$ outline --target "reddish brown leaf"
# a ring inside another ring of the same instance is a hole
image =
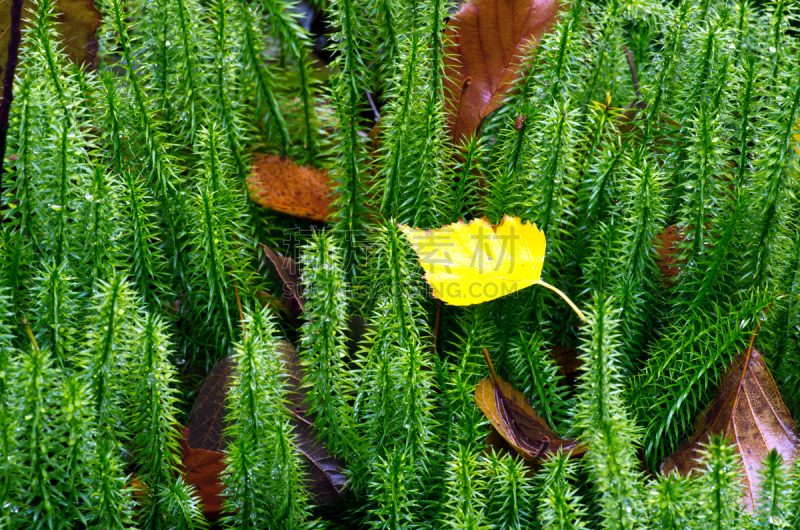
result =
[[[678,261],[678,257],[681,251],[677,244],[684,240],[684,233],[674,225],[670,225],[657,235],[653,243],[655,246],[658,257],[656,262],[663,276],[664,287],[668,287],[680,273],[680,265]]]
[[[286,307],[292,316],[296,318],[302,314],[305,302],[299,269],[297,264],[294,259],[277,255],[277,254],[266,246],[261,244],[264,254],[274,267],[284,284],[283,295]]]
[[[186,482],[195,487],[202,503],[202,509],[207,519],[212,521],[218,519],[222,512],[225,498],[222,494],[223,488],[221,481],[221,474],[227,466],[224,461],[226,454],[222,452],[213,451],[202,449],[193,449],[186,444],[185,435],[180,438],[182,469]]]
[[[190,415],[190,422],[187,427],[185,439],[188,446],[193,449],[201,449],[211,451],[225,451],[227,446],[224,436],[224,431],[227,424],[225,417],[227,413],[225,405],[229,388],[229,378],[232,365],[231,357],[226,357],[218,362],[207,376],[199,391]]]
[[[233,365],[231,358],[227,357],[217,363],[209,374],[200,390],[191,415],[190,425],[183,431],[181,441],[182,464],[187,482],[195,486],[202,501],[207,518],[214,520],[221,514],[224,500],[220,474],[225,468],[224,458],[227,441],[224,435],[227,396]],[[305,459],[308,490],[318,505],[334,504],[342,498],[345,480],[342,463],[329,454],[325,446],[317,441],[313,427],[314,417],[306,413],[304,402],[306,395],[300,384],[303,374],[296,351],[288,342],[283,341],[277,346],[288,375],[287,383],[288,397],[291,404],[289,411],[294,418],[293,426],[296,437],[296,448]]]
[[[526,460],[535,460],[550,452],[561,450],[566,452],[571,451],[576,455],[584,453],[586,448],[574,441],[560,438],[534,410],[524,395],[496,375],[487,352],[484,348],[483,352],[490,369],[491,377],[479,382],[475,394],[476,402],[499,434]]]
[[[689,473],[697,467],[703,445],[708,444],[711,435],[725,434],[743,460],[745,495],[744,503],[747,509],[752,510],[759,491],[759,472],[764,458],[770,450],[775,449],[781,454],[785,462],[791,462],[797,457],[800,436],[788,410],[782,400],[777,387],[762,357],[756,350],[752,350],[745,376],[742,377],[748,356],[746,350],[737,356],[723,378],[716,397],[696,422],[694,435],[661,464],[661,469],[666,474],[676,471],[684,475]]]
[[[446,107],[451,134],[455,141],[472,136],[484,118],[501,106],[514,81],[519,75],[519,66],[529,43],[539,40],[543,34],[551,28],[556,21],[559,5],[558,0],[470,0],[464,4],[456,15],[450,20],[446,33],[453,44],[445,60],[446,84],[450,97]]]
[[[96,9],[93,0],[56,0],[54,8],[54,14],[57,20],[56,28],[57,32],[57,37],[62,48],[71,60],[81,65],[88,65],[93,63],[98,49],[98,43],[95,33],[102,22],[102,14]],[[8,30],[10,26],[10,0],[3,2],[0,6],[0,59],[0,68],[5,66],[7,59],[7,51],[10,34]],[[30,26],[30,20],[36,20],[35,5],[31,2],[24,2],[22,16],[22,27],[23,35]]]
[[[333,212],[331,204],[333,199],[331,192],[331,182],[326,172],[306,166],[299,166],[284,156],[272,155],[255,155],[250,176],[247,181],[251,199],[263,206],[298,217],[324,222]]]

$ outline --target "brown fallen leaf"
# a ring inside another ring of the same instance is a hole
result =
[[[317,504],[324,505],[332,505],[338,503],[343,497],[346,478],[341,471],[344,467],[340,461],[329,454],[326,447],[317,441],[317,433],[313,430],[314,420],[314,415],[308,413],[305,403],[307,395],[302,383],[304,372],[295,348],[289,343],[281,340],[277,348],[289,376],[287,380],[288,396],[291,406],[290,411],[295,419],[294,430],[297,442],[296,446],[300,453],[305,457],[307,465],[308,489]]]
[[[189,425],[184,429],[180,439],[182,470],[187,483],[194,486],[201,501],[204,514],[208,520],[215,521],[222,515],[224,499],[220,473],[226,468],[225,462],[227,442],[223,435],[226,424],[225,417],[226,413],[225,406],[229,385],[229,378],[232,364],[229,356],[219,361],[208,375],[200,389],[191,412]]]
[[[179,439],[181,451],[181,466],[185,481],[196,489],[197,494],[201,500],[202,510],[207,520],[215,522],[223,513],[225,498],[223,494],[224,487],[221,481],[221,473],[226,469],[225,458],[227,453],[201,449],[193,449],[186,444],[185,436]]]
[[[583,362],[580,358],[578,351],[574,348],[564,345],[555,345],[550,349],[550,354],[556,363],[558,367],[559,374],[565,377],[560,384],[574,387],[577,379],[582,369]]]
[[[684,240],[684,233],[675,225],[670,225],[657,235],[653,242],[658,256],[656,263],[661,271],[663,283],[665,288],[671,284],[680,273],[681,269],[678,261],[681,251],[677,244]]]
[[[284,156],[272,155],[254,155],[251,173],[247,180],[251,199],[263,206],[298,217],[319,221],[326,221],[333,212],[332,207],[333,198],[330,179],[327,172],[313,168],[296,164]]]
[[[446,106],[451,134],[455,142],[472,136],[484,118],[502,105],[503,101],[519,75],[519,67],[529,43],[540,40],[542,34],[551,29],[556,20],[559,7],[558,0],[470,0],[463,5],[459,11],[449,22],[446,34],[453,44],[445,58],[446,87],[450,94]]]
[[[212,451],[225,451],[228,446],[224,437],[224,431],[228,424],[225,419],[226,413],[226,402],[229,389],[229,378],[233,364],[230,357],[226,357],[216,363],[201,386],[190,414],[190,421],[187,427],[185,439],[188,446],[194,449],[202,449]]]
[[[685,475],[697,468],[703,445],[708,444],[710,436],[723,433],[729,441],[735,444],[735,449],[743,461],[745,495],[744,503],[747,510],[752,511],[758,496],[762,461],[770,450],[776,449],[788,464],[797,457],[800,436],[788,410],[782,400],[778,389],[761,355],[754,348],[750,356],[744,351],[737,356],[723,378],[716,396],[704,413],[697,418],[694,435],[661,464],[661,470],[666,474],[676,472]]]
[[[560,438],[533,409],[524,395],[498,377],[485,348],[483,352],[490,369],[491,377],[480,381],[477,386],[475,394],[475,401],[501,437],[509,444],[526,460],[535,460],[550,452],[555,452],[560,449],[566,452],[572,451],[574,456],[585,453],[586,447],[574,441]]]
[[[210,520],[216,520],[222,514],[224,499],[220,473],[226,469],[225,461],[227,441],[224,435],[227,397],[233,365],[230,357],[226,357],[217,363],[207,377],[199,392],[190,416],[190,424],[183,432],[180,440],[183,471],[187,482],[196,488],[202,502],[205,515]],[[317,442],[313,426],[314,418],[306,413],[304,403],[305,391],[300,388],[303,372],[295,349],[287,342],[281,341],[277,348],[289,375],[287,381],[288,398],[291,404],[289,411],[293,417],[293,426],[296,437],[296,447],[305,460],[308,490],[318,505],[333,505],[343,497],[345,479],[342,463],[330,455],[324,445]]]
[[[95,34],[102,21],[102,15],[96,8],[92,0],[56,0],[54,8],[54,14],[57,20],[56,28],[58,40],[62,48],[71,60],[80,65],[92,65],[98,52],[98,42]],[[9,29],[11,20],[10,15],[11,0],[7,0],[0,5],[0,55],[0,67],[4,67],[7,60],[7,51],[10,34]],[[30,25],[30,20],[37,20],[36,7],[33,2],[24,2],[22,16],[22,28],[23,36]]]
[[[283,291],[283,298],[287,309],[292,316],[296,318],[300,316],[303,312],[305,301],[299,268],[294,259],[288,257],[280,256],[263,244],[260,244],[267,259],[270,261],[283,282],[284,286]]]

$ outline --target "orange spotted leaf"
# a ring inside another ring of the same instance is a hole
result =
[[[326,171],[296,164],[284,156],[272,155],[256,155],[253,160],[251,174],[248,179],[247,183],[251,199],[263,206],[298,217],[318,221],[327,221],[333,212],[332,205],[331,181]]]

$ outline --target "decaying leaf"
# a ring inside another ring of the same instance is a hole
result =
[[[680,264],[677,259],[681,252],[677,244],[684,240],[684,233],[674,225],[670,225],[657,235],[655,240],[653,241],[658,255],[656,262],[662,274],[664,285],[666,287],[673,282],[680,272]]]
[[[224,500],[220,474],[224,470],[227,442],[224,433],[229,380],[233,366],[231,358],[227,357],[217,363],[209,374],[201,388],[191,414],[190,424],[183,432],[181,439],[182,463],[186,481],[197,489],[203,505],[203,511],[208,519],[215,520],[221,515]],[[277,349],[289,375],[287,381],[288,398],[291,404],[289,411],[294,418],[293,425],[298,451],[305,459],[308,490],[318,505],[334,504],[342,498],[345,480],[342,464],[328,453],[324,445],[316,441],[316,434],[313,430],[314,417],[307,414],[303,402],[306,396],[305,391],[299,387],[303,374],[296,351],[288,342],[281,341]]]
[[[251,199],[263,206],[298,217],[319,221],[326,221],[333,212],[332,205],[331,182],[326,172],[313,168],[296,164],[284,156],[272,155],[254,155],[251,174],[247,181]]]
[[[296,351],[292,345],[282,340],[278,347],[278,351],[289,375],[287,385],[289,392],[288,397],[291,404],[291,412],[295,419],[294,431],[297,443],[296,447],[305,458],[307,464],[308,490],[313,496],[316,503],[322,505],[330,505],[338,503],[343,497],[346,476],[340,471],[345,468],[340,461],[329,454],[325,446],[317,441],[317,435],[313,428],[315,416],[308,413],[305,403],[307,395],[301,384],[304,372]]]
[[[555,24],[559,6],[558,0],[470,0],[464,4],[456,15],[450,20],[446,33],[454,46],[448,50],[445,62],[446,75],[446,86],[450,94],[446,109],[452,136],[455,141],[472,136],[484,118],[501,106],[505,97],[519,75],[519,66],[530,43],[537,40]]]
[[[708,444],[710,436],[722,433],[735,447],[743,462],[745,495],[744,503],[747,509],[752,511],[758,494],[762,461],[770,450],[776,449],[786,462],[791,462],[797,457],[800,437],[795,424],[761,355],[753,348],[744,378],[745,364],[748,360],[747,350],[741,353],[735,358],[725,375],[715,398],[696,422],[694,435],[661,464],[661,469],[666,474],[677,471],[685,476],[697,467],[703,445]]]
[[[226,451],[227,445],[224,435],[224,431],[227,426],[226,418],[226,402],[229,389],[229,379],[232,366],[231,357],[226,357],[218,362],[207,376],[199,391],[190,415],[190,422],[187,427],[185,440],[190,448],[214,451]]]
[[[477,404],[487,417],[498,434],[526,460],[535,460],[542,457],[548,452],[554,452],[560,449],[566,452],[572,451],[573,455],[580,455],[586,451],[586,447],[574,441],[560,438],[535,411],[531,406],[525,396],[499,377],[496,373],[485,348],[483,352],[490,369],[491,377],[480,381],[476,389],[475,398]]]
[[[540,279],[546,248],[546,240],[543,232],[529,222],[523,223],[520,218],[505,215],[500,224],[493,226],[485,219],[476,219],[467,225],[461,221],[437,229],[421,230],[402,225],[398,225],[409,241],[426,273],[425,278],[431,286],[435,297],[451,305],[470,305],[484,302],[498,298],[535,284],[548,288],[563,298],[583,320],[583,315],[563,293]]]
[[[54,8],[54,14],[57,20],[57,38],[62,48],[68,55],[71,60],[80,65],[89,65],[93,63],[98,51],[98,43],[95,33],[101,24],[102,16],[95,6],[93,0],[56,0]],[[11,0],[7,0],[0,5],[0,27],[2,31],[0,35],[0,67],[4,67],[7,60],[7,51],[10,34],[8,30],[11,22],[10,13]],[[36,5],[32,2],[24,2],[22,13],[22,26],[23,36],[30,25],[32,20],[36,20]]]
[[[222,515],[224,502],[223,487],[221,480],[221,474],[226,468],[225,460],[226,454],[222,452],[189,447],[186,441],[186,433],[184,429],[184,436],[180,437],[181,459],[182,470],[186,482],[195,488],[201,501],[203,512],[207,520],[214,521]]]
[[[286,307],[290,314],[296,318],[302,314],[305,301],[298,264],[291,258],[278,255],[265,245],[261,244],[262,249],[267,259],[271,262],[284,284],[283,297]]]
[[[225,451],[227,444],[223,434],[227,424],[225,420],[226,412],[225,407],[229,386],[229,378],[232,365],[230,357],[225,357],[214,366],[201,387],[190,415],[189,425],[184,429],[181,439],[181,461],[186,482],[195,487],[202,503],[205,516],[210,520],[216,520],[222,514],[224,498],[222,494],[223,488],[220,474],[225,468]]]

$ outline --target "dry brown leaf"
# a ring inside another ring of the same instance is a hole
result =
[[[190,422],[186,430],[186,442],[190,448],[214,451],[226,451],[227,445],[224,435],[224,431],[227,426],[226,418],[226,402],[229,389],[229,379],[232,366],[232,361],[229,356],[216,363],[206,378],[199,391],[190,415]]]
[[[220,473],[226,469],[225,461],[227,441],[224,435],[227,397],[233,365],[230,357],[226,357],[217,363],[207,377],[199,392],[190,417],[190,424],[183,432],[180,440],[183,471],[187,482],[196,488],[201,499],[206,517],[215,521],[222,513],[224,499]],[[307,486],[317,504],[322,505],[334,504],[343,497],[345,477],[341,470],[344,466],[329,454],[325,446],[316,441],[316,434],[313,430],[314,417],[307,414],[304,403],[306,395],[300,384],[303,374],[296,351],[289,342],[281,341],[277,348],[288,374],[287,384],[288,398],[292,406],[289,410],[293,417],[293,427],[296,438],[296,447],[306,463]]]
[[[333,198],[330,179],[327,172],[306,166],[299,166],[284,156],[272,155],[254,155],[251,174],[247,181],[251,199],[263,206],[298,217],[319,221],[326,221],[333,212],[332,205]]]
[[[797,457],[800,438],[794,422],[762,357],[756,350],[752,350],[745,376],[741,377],[748,357],[746,350],[737,356],[723,378],[716,397],[696,422],[694,435],[661,464],[661,469],[666,474],[676,471],[685,476],[697,467],[703,446],[709,443],[710,436],[723,433],[729,441],[734,443],[736,451],[742,458],[744,471],[743,482],[746,494],[744,501],[747,509],[752,511],[758,494],[762,462],[770,450],[776,449],[787,463],[791,462]]]
[[[226,454],[222,452],[190,448],[186,441],[186,429],[182,436],[180,437],[181,461],[182,471],[186,482],[195,488],[202,504],[202,510],[207,520],[214,521],[222,515],[225,498],[223,494],[223,486],[221,480],[221,474],[226,468],[225,460]]]
[[[270,261],[283,282],[284,286],[283,291],[283,298],[285,306],[291,315],[296,318],[302,314],[305,302],[299,269],[297,264],[294,259],[278,255],[265,245],[261,244],[262,249],[266,257]]]
[[[525,396],[499,377],[494,370],[485,348],[483,352],[490,369],[491,377],[480,381],[476,389],[475,396],[476,402],[501,437],[510,445],[526,460],[535,460],[550,452],[554,452],[560,449],[566,452],[572,451],[574,456],[586,452],[586,447],[574,441],[560,438],[534,410]]]
[[[344,467],[340,461],[329,454],[326,447],[317,441],[317,433],[313,430],[314,416],[308,413],[305,403],[307,395],[305,390],[302,386],[302,380],[304,373],[297,353],[293,346],[285,341],[281,341],[277,349],[289,375],[287,382],[289,400],[291,404],[290,411],[296,419],[294,426],[294,433],[297,437],[296,447],[305,458],[307,465],[306,471],[308,483],[308,488],[317,504],[326,505],[332,505],[338,503],[343,497],[346,477],[341,471]]]
[[[655,246],[658,256],[656,263],[661,271],[664,287],[668,287],[680,273],[680,263],[677,261],[681,251],[677,244],[684,240],[684,233],[674,225],[670,225],[657,235],[653,242]]]
[[[80,65],[88,65],[93,63],[98,51],[98,42],[95,34],[101,23],[102,17],[101,13],[96,9],[92,0],[56,0],[54,14],[57,20],[56,28],[60,45],[72,61]],[[0,67],[4,67],[7,60],[7,51],[10,34],[8,30],[10,26],[10,12],[11,0],[5,0],[0,7],[0,27],[2,31],[0,35]],[[22,16],[22,27],[23,35],[30,26],[30,20],[36,20],[35,5],[31,2],[24,2]]]
[[[218,519],[222,514],[224,498],[222,494],[223,488],[220,474],[226,467],[224,460],[227,443],[223,435],[227,424],[225,420],[226,411],[225,406],[229,385],[229,379],[232,363],[230,358],[226,357],[216,364],[206,378],[199,391],[190,415],[190,423],[184,430],[180,439],[181,449],[181,461],[186,482],[195,487],[201,500],[206,518],[212,521]]]
[[[449,23],[446,32],[452,43],[445,61],[446,85],[450,97],[446,107],[451,134],[455,142],[472,136],[484,118],[501,106],[506,95],[519,75],[519,67],[529,43],[540,38],[556,21],[559,5],[558,0],[472,0],[465,3]]]

